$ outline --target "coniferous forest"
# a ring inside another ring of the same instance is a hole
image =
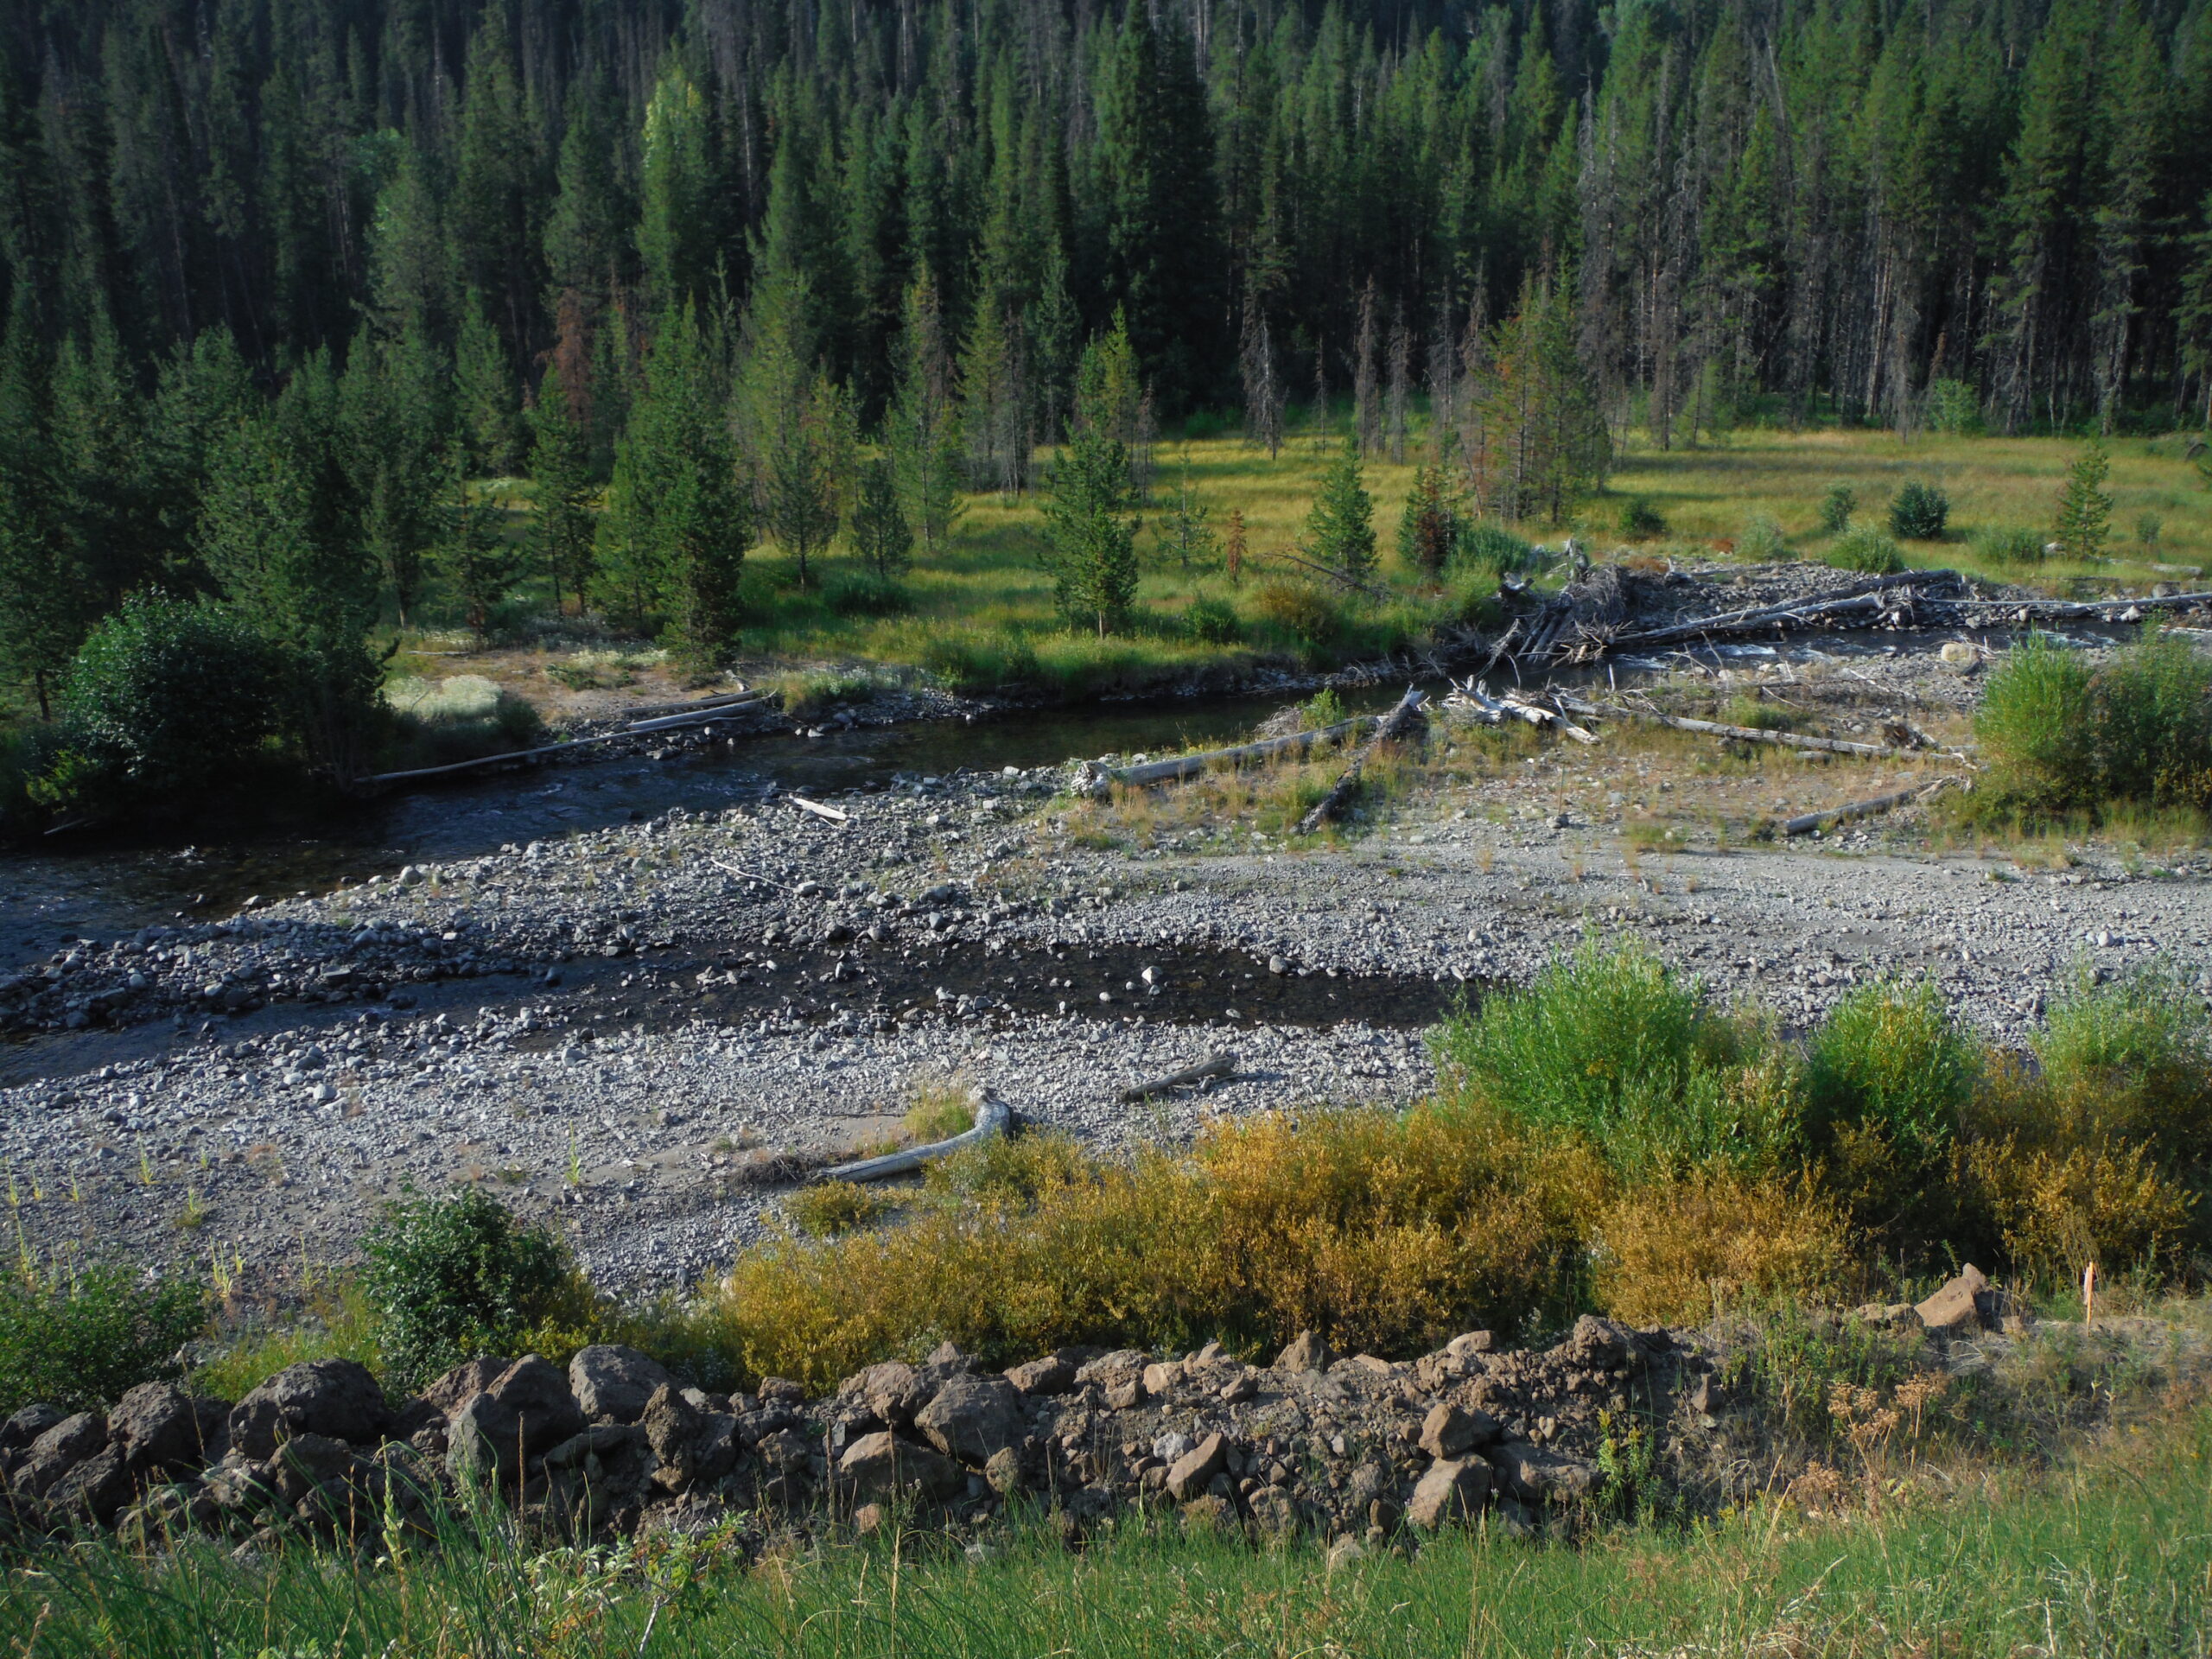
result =
[[[16,0],[0,32],[0,654],[43,704],[92,629],[141,590],[221,601],[222,620],[321,664],[292,697],[323,759],[344,770],[373,668],[357,645],[375,619],[408,619],[431,566],[476,621],[526,554],[571,598],[623,596],[702,658],[731,632],[743,548],[772,539],[804,572],[841,530],[896,558],[943,539],[962,488],[1027,489],[1036,454],[1109,406],[1135,411],[1115,442],[1198,414],[1238,410],[1254,442],[1279,442],[1287,409],[1351,393],[1370,425],[1421,397],[1445,430],[1513,327],[1604,423],[1667,448],[1745,418],[1914,426],[1944,410],[2006,432],[2202,422],[2212,407],[2212,5],[2174,0],[1622,0],[1611,5],[1039,0],[770,5],[736,0]],[[467,481],[518,473],[535,486],[531,550],[490,524]],[[183,620],[140,617],[175,650]],[[1486,504],[1517,517],[1541,491]]]

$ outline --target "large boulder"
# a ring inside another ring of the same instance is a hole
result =
[[[1492,1449],[1487,1456],[1517,1496],[1529,1503],[1568,1503],[1586,1496],[1597,1486],[1598,1474],[1592,1465],[1568,1454],[1526,1441],[1508,1441]]]
[[[1470,1410],[1447,1401],[1433,1407],[1423,1421],[1419,1440],[1420,1447],[1435,1459],[1454,1462],[1499,1437],[1499,1425],[1486,1413]]]
[[[219,1458],[226,1417],[216,1409],[219,1402],[196,1400],[170,1383],[156,1382],[139,1384],[125,1393],[108,1417],[110,1438],[136,1469],[175,1471],[196,1470]]]
[[[579,1351],[570,1361],[567,1381],[576,1404],[587,1419],[596,1423],[634,1424],[639,1421],[656,1390],[671,1385],[672,1379],[664,1368],[642,1352],[621,1344],[604,1344],[589,1345]]]
[[[1967,1333],[1996,1325],[1990,1314],[1998,1300],[1989,1280],[1970,1262],[1960,1272],[1914,1309],[1923,1325],[1930,1331],[1950,1334]]]
[[[1335,1353],[1328,1343],[1316,1332],[1302,1332],[1277,1356],[1273,1369],[1282,1372],[1299,1374],[1325,1371],[1335,1360]]]
[[[0,1452],[25,1449],[48,1430],[65,1420],[68,1414],[57,1407],[44,1403],[33,1403],[23,1407],[0,1424]]]
[[[640,1511],[645,1503],[660,1496],[654,1489],[655,1454],[644,1428],[631,1425],[598,1423],[550,1450],[544,1457],[548,1506],[580,1532],[595,1529],[626,1514]]]
[[[1173,1463],[1165,1479],[1167,1490],[1179,1503],[1190,1503],[1203,1495],[1217,1475],[1223,1473],[1226,1465],[1227,1443],[1218,1433],[1207,1434],[1198,1445]]]
[[[124,1452],[112,1440],[101,1450],[72,1466],[48,1487],[44,1496],[50,1510],[57,1515],[90,1518],[105,1527],[136,1497],[139,1486]]]
[[[838,1465],[838,1473],[860,1500],[887,1498],[902,1492],[942,1498],[963,1489],[966,1478],[960,1466],[928,1447],[898,1439],[886,1430],[861,1437],[847,1447]]]
[[[1478,1511],[1490,1492],[1492,1475],[1489,1465],[1478,1458],[1461,1460],[1444,1459],[1433,1463],[1417,1484],[1407,1507],[1407,1517],[1415,1527],[1433,1531],[1454,1521],[1465,1520]]]
[[[982,1466],[993,1453],[1021,1440],[1024,1430],[1018,1392],[1001,1377],[962,1373],[950,1377],[914,1419],[915,1425],[940,1452],[976,1468]]]
[[[511,1359],[500,1357],[478,1357],[456,1365],[427,1385],[419,1397],[443,1418],[448,1418],[469,1399],[490,1388],[514,1363]]]
[[[80,1412],[65,1418],[43,1431],[31,1443],[24,1459],[11,1478],[12,1491],[32,1497],[42,1497],[72,1470],[104,1450],[109,1443],[106,1419],[101,1413]]]
[[[303,1362],[287,1368],[252,1389],[229,1414],[229,1442],[251,1459],[267,1459],[282,1442],[308,1433],[359,1445],[374,1444],[390,1417],[381,1390],[366,1368],[353,1359],[334,1358]]]
[[[899,1361],[887,1361],[868,1367],[857,1375],[855,1391],[876,1419],[893,1427],[906,1427],[928,1402],[931,1392],[912,1367]]]
[[[674,1493],[720,1480],[734,1469],[739,1451],[735,1418],[729,1414],[702,1409],[686,1393],[665,1383],[652,1393],[639,1421],[657,1466],[653,1479],[664,1491]]]
[[[1635,1353],[1633,1333],[1628,1327],[1592,1314],[1581,1315],[1558,1351],[1569,1363],[1592,1370],[1608,1372],[1629,1368]]]
[[[1075,1384],[1077,1368],[1062,1357],[1055,1355],[1044,1357],[1009,1369],[1005,1374],[1007,1382],[1025,1395],[1042,1396],[1066,1394]]]
[[[583,1414],[561,1371],[539,1356],[527,1354],[507,1369],[486,1391],[517,1419],[521,1429],[525,1457],[534,1457],[578,1433],[587,1426]]]

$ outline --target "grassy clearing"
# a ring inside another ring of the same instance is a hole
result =
[[[1300,436],[1272,460],[1233,436],[1169,440],[1158,446],[1153,497],[1138,543],[1145,565],[1130,632],[1107,638],[1068,629],[1054,610],[1039,497],[969,496],[948,550],[888,585],[834,556],[817,587],[800,588],[790,562],[771,545],[748,557],[744,590],[751,618],[739,645],[744,671],[772,673],[797,662],[829,675],[875,666],[924,671],[959,691],[1020,684],[1069,700],[1187,682],[1227,687],[1262,661],[1323,666],[1379,656],[1423,639],[1440,626],[1485,614],[1495,572],[1471,567],[1438,582],[1406,566],[1395,551],[1395,531],[1422,452],[1417,441],[1402,466],[1371,458],[1364,468],[1382,551],[1382,598],[1323,594],[1295,560],[1307,512],[1339,436]],[[1521,525],[1527,537],[1554,546],[1569,532],[1595,549],[1687,559],[1806,557],[1867,569],[1947,563],[2061,591],[2088,577],[2145,584],[2173,575],[2160,566],[2212,566],[2212,500],[2176,439],[2126,439],[2113,445],[2113,539],[2102,563],[2044,560],[2061,484],[2078,445],[2056,438],[1916,437],[1843,429],[1797,434],[1747,431],[1695,449],[1625,448],[1609,488],[1567,524]],[[582,689],[668,690],[614,640],[554,642],[514,663],[510,683],[544,702]],[[1240,515],[1248,549],[1236,580],[1220,563],[1185,567],[1161,540],[1164,505],[1186,487],[1220,531]],[[1942,539],[1897,542],[1889,536],[1891,498],[1913,482],[1938,486],[1950,504]],[[1839,486],[1856,499],[1849,531],[1823,529],[1823,505]],[[519,623],[529,607],[519,593],[512,609]]]
[[[749,1562],[736,1530],[607,1550],[536,1549],[485,1517],[457,1522],[440,1547],[332,1555],[297,1548],[245,1565],[198,1539],[143,1554],[104,1541],[41,1554],[0,1583],[0,1639],[12,1651],[82,1659],[162,1653],[449,1659],[497,1652],[570,1659],[649,1651],[667,1659],[756,1652],[825,1659],[1066,1654],[1097,1656],[1344,1655],[1776,1654],[1959,1653],[2199,1659],[2212,1649],[2202,1611],[2212,1584],[2212,1415],[2198,1408],[2112,1438],[2058,1470],[1968,1473],[1948,1498],[1930,1482],[1888,1486],[1840,1478],[1825,1504],[1808,1491],[1685,1532],[1616,1529],[1577,1548],[1512,1542],[1482,1534],[1442,1537],[1418,1552],[1328,1561],[1317,1543],[1262,1548],[1160,1521],[1131,1521],[1076,1554],[1042,1522],[1016,1521],[965,1552],[945,1541],[903,1534],[857,1544],[786,1545]]]

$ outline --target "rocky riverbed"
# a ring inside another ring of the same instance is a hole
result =
[[[1944,849],[1913,810],[1807,843],[1709,835],[1677,843],[1643,830],[1840,803],[1928,773],[1926,762],[1707,766],[1696,745],[1653,750],[1616,725],[1591,747],[1546,739],[1501,750],[1445,712],[1427,739],[1433,772],[1338,842],[1315,846],[1241,823],[1083,798],[1074,765],[955,771],[803,797],[741,770],[642,821],[514,840],[480,856],[407,864],[305,896],[67,945],[46,961],[0,965],[0,1014],[21,1039],[0,1052],[0,1152],[24,1245],[276,1271],[343,1258],[384,1199],[470,1179],[558,1223],[596,1277],[619,1291],[689,1282],[773,1224],[779,1195],[800,1171],[884,1142],[919,1088],[947,1083],[996,1092],[1025,1121],[1105,1144],[1190,1135],[1217,1116],[1417,1096],[1433,1080],[1422,1032],[1461,998],[1525,979],[1585,938],[1637,938],[1714,987],[1802,1027],[1869,974],[1923,975],[1993,1039],[2018,1042],[2066,978],[2164,957],[2190,977],[2205,971],[2212,911],[2206,859],[2107,848]],[[1660,677],[1812,709],[1840,735],[1956,717],[1974,699],[1983,644],[1912,635],[1821,637],[1685,654]],[[1128,1103],[1124,1090],[1225,1052],[1235,1070],[1203,1088]]]

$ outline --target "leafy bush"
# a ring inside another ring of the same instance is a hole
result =
[[[1987,772],[1984,791],[1992,804],[2044,811],[2121,799],[2212,810],[2212,667],[2180,639],[2153,635],[2125,649],[2094,674],[2069,651],[2036,635],[2012,650],[1991,680],[1975,719]]]
[[[175,1351],[200,1332],[206,1318],[207,1294],[201,1284],[180,1279],[145,1277],[119,1264],[103,1262],[71,1274],[44,1275],[28,1271],[0,1281],[0,1418],[37,1401],[72,1412],[109,1404],[137,1383],[170,1373]]]
[[[1452,568],[1488,571],[1494,578],[1523,569],[1534,562],[1533,545],[1491,520],[1462,519],[1455,535],[1450,563]]]
[[[2057,809],[2086,798],[2094,788],[2089,737],[2089,673],[2072,652],[2042,634],[2032,634],[2012,649],[1990,678],[1974,723],[1987,773],[1982,788],[1992,800],[2038,810]]]
[[[1821,532],[1831,536],[1840,535],[1848,528],[1858,502],[1855,493],[1849,486],[1840,483],[1831,486],[1823,499],[1820,512],[1819,523]]]
[[[830,1239],[873,1225],[893,1215],[899,1207],[896,1198],[878,1189],[851,1182],[832,1180],[802,1187],[786,1196],[782,1207],[791,1225],[807,1236]]]
[[[1974,1049],[1948,1018],[1935,986],[1885,981],[1854,988],[1833,1008],[1808,1046],[1806,1071],[1808,1130],[1815,1147],[1833,1146],[1847,1130],[1874,1134],[1909,1168],[1929,1171],[1948,1152],[1974,1090],[1978,1072]]]
[[[1591,1230],[1594,1299],[1613,1317],[1637,1324],[1701,1324],[1719,1312],[1775,1303],[1785,1298],[1836,1293],[1853,1276],[1846,1216],[1818,1191],[1773,1177],[1748,1178],[1726,1170],[1701,1170],[1620,1192],[1597,1209]]]
[[[1948,495],[1937,486],[1916,480],[1906,483],[1891,499],[1889,514],[1891,534],[1903,539],[1929,540],[1940,539],[1946,531],[1949,505]]]
[[[1215,645],[1236,644],[1243,639],[1243,624],[1233,606],[1219,599],[1202,598],[1192,602],[1185,613],[1185,623],[1192,638],[1201,643]]]
[[[1301,728],[1306,730],[1319,730],[1343,721],[1347,718],[1347,712],[1338,691],[1332,687],[1324,687],[1300,708]]]
[[[2153,633],[2117,653],[2092,679],[2093,743],[2098,766],[2100,791],[2107,798],[2212,808],[2212,665],[2182,637]]]
[[[2057,1145],[2092,1145],[2120,1141],[2142,1143],[2162,1166],[2206,1171],[2212,1164],[2212,1022],[2201,1002],[2165,966],[2154,964],[2101,984],[2085,973],[2050,1007],[2031,1046],[2041,1069],[2042,1098],[2033,1121],[2018,1127]]]
[[[379,1343],[393,1382],[409,1389],[471,1357],[513,1354],[537,1344],[531,1339],[550,1318],[574,1312],[577,1285],[563,1247],[547,1230],[524,1223],[483,1190],[470,1185],[448,1198],[390,1203],[364,1240],[365,1287],[377,1311]]]
[[[2145,511],[2138,516],[2134,524],[2138,542],[2147,550],[2155,550],[2163,532],[2163,519],[2158,513]]]
[[[1767,514],[1755,514],[1745,524],[1737,539],[1737,551],[1746,558],[1763,563],[1778,561],[1787,556],[1789,550],[1784,534],[1777,522]]]
[[[1255,607],[1261,617],[1308,647],[1325,647],[1339,639],[1345,623],[1341,608],[1331,597],[1310,583],[1277,579],[1263,585],[1255,594]]]
[[[1906,569],[1903,555],[1895,540],[1872,526],[1863,526],[1847,531],[1829,550],[1824,562],[1834,567],[1870,575],[1891,575]]]
[[[238,788],[240,771],[277,730],[279,669],[274,651],[250,628],[217,606],[141,594],[97,626],[79,652],[64,684],[57,752],[31,791],[46,805],[76,811],[126,811],[158,804],[184,805],[218,790]]]
[[[1758,1030],[1713,1008],[1696,982],[1679,978],[1660,960],[1635,947],[1607,953],[1592,943],[1548,966],[1527,989],[1491,995],[1474,1013],[1456,1015],[1433,1035],[1433,1046],[1455,1092],[1533,1128],[1582,1136],[1624,1173],[1667,1173],[1716,1160],[1748,1168],[1779,1167],[1789,1162],[1799,1142],[1801,1102],[1789,1067]]]
[[[1568,1309],[1578,1252],[1559,1220],[1572,1169],[1480,1113],[1416,1109],[1402,1117],[1377,1109],[1318,1114],[1298,1125],[1267,1117],[1210,1129],[1188,1151],[1145,1148],[1128,1163],[1096,1158],[1052,1135],[992,1142],[931,1173],[931,1203],[908,1225],[824,1242],[779,1241],[743,1255],[700,1317],[750,1373],[788,1375],[818,1388],[887,1355],[917,1357],[948,1338],[998,1364],[1079,1341],[1184,1350],[1215,1336],[1247,1352],[1270,1347],[1309,1327],[1348,1348],[1411,1352],[1475,1324],[1516,1329],[1533,1314]]]
[[[2034,531],[2019,527],[1989,527],[1975,531],[1971,543],[1974,555],[1983,561],[2006,564],[2025,564],[2039,563],[2044,558],[2044,543]]]
[[[910,591],[893,576],[865,571],[835,571],[823,584],[823,602],[832,613],[841,616],[879,617],[903,614],[913,610],[913,600]]]
[[[1973,387],[1966,382],[1950,378],[1932,379],[1926,389],[1926,421],[1931,430],[1959,435],[1980,432],[1983,423],[1980,400]]]
[[[1667,522],[1662,512],[1646,498],[1635,496],[1623,505],[1618,520],[1619,532],[1624,537],[1632,540],[1649,539],[1667,534]]]
[[[1792,729],[1797,722],[1798,716],[1788,706],[1745,694],[1734,698],[1723,712],[1722,722],[1757,730],[1782,731]]]

